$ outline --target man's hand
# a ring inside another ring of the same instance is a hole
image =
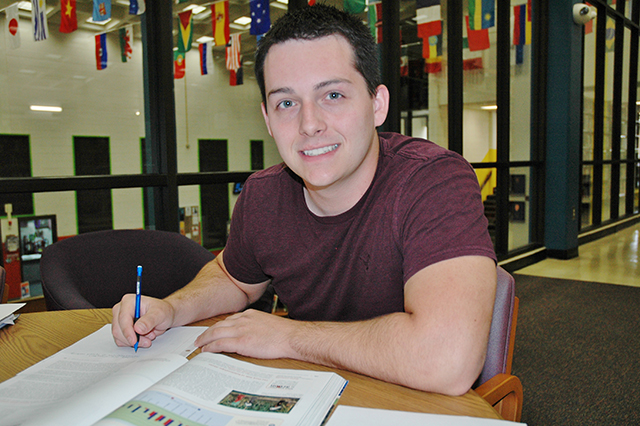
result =
[[[251,309],[244,312],[235,314],[213,325],[196,339],[195,344],[204,351],[213,352],[228,352],[256,358],[272,359],[277,358],[294,358],[295,354],[289,345],[292,335],[296,328],[296,323],[292,320],[263,312]]]
[[[174,311],[172,306],[168,302],[158,299],[143,296],[141,299],[140,311],[141,317],[134,324],[135,304],[135,294],[127,294],[122,298],[121,302],[115,305],[112,310],[113,314],[112,329],[112,333],[116,344],[121,347],[134,346],[137,340],[136,333],[140,335],[139,347],[142,348],[150,347],[152,342],[156,337],[161,335],[172,326],[174,318]]]

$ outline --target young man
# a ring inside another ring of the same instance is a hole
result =
[[[252,175],[246,182],[233,214],[229,241],[223,253],[205,267],[189,285],[163,300],[143,298],[140,320],[133,326],[134,298],[129,294],[113,309],[113,334],[117,345],[132,346],[140,333],[140,347],[147,347],[168,328],[229,312],[240,312],[260,297],[270,282],[289,309],[290,319],[248,309],[210,327],[195,343],[205,351],[232,352],[259,358],[289,357],[346,369],[418,389],[457,395],[467,392],[482,369],[492,314],[496,281],[495,256],[488,233],[475,172],[460,156],[429,142],[394,134],[378,134],[376,129],[386,118],[389,97],[387,88],[381,85],[374,42],[367,28],[356,18],[329,6],[318,5],[287,14],[263,38],[256,54],[256,75],[263,95],[263,117],[285,163]]]

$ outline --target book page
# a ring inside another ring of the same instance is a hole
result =
[[[2,425],[57,425],[66,424],[79,426],[91,424],[188,361],[185,356],[195,350],[193,343],[196,337],[204,331],[207,327],[182,327],[171,329],[154,342],[151,348],[139,349],[137,353],[131,348],[116,347],[109,324],[101,329],[67,348],[23,371],[14,377],[0,384],[0,417]]]
[[[149,421],[157,421],[161,424],[216,425],[288,426],[293,425],[311,426],[320,424],[346,385],[346,381],[335,373],[300,370],[274,369],[236,360],[220,354],[202,353],[180,368],[97,423],[98,426],[121,425],[137,425]]]
[[[340,405],[336,409],[325,426],[387,426],[391,425],[414,426],[421,426],[425,425],[434,426],[496,426],[523,425],[522,423],[518,423],[501,420],[450,415],[444,415],[366,408]]]

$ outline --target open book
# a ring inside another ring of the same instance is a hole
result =
[[[186,356],[194,350],[192,343],[205,327],[180,327],[168,331],[149,348],[134,353],[133,348],[119,348],[113,342],[108,325],[95,333],[0,384],[0,426],[123,425],[249,425],[261,426],[320,425],[332,408],[347,382],[336,373],[268,368],[241,361],[219,354],[203,353],[188,361]]]

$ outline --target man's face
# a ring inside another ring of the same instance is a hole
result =
[[[344,188],[369,186],[377,165],[378,140],[375,128],[384,122],[388,107],[388,90],[381,85],[375,98],[370,95],[363,77],[354,67],[353,51],[349,43],[341,36],[329,36],[314,40],[293,40],[272,46],[267,55],[264,68],[266,103],[262,108],[267,126],[285,163],[304,180],[307,189]]]

